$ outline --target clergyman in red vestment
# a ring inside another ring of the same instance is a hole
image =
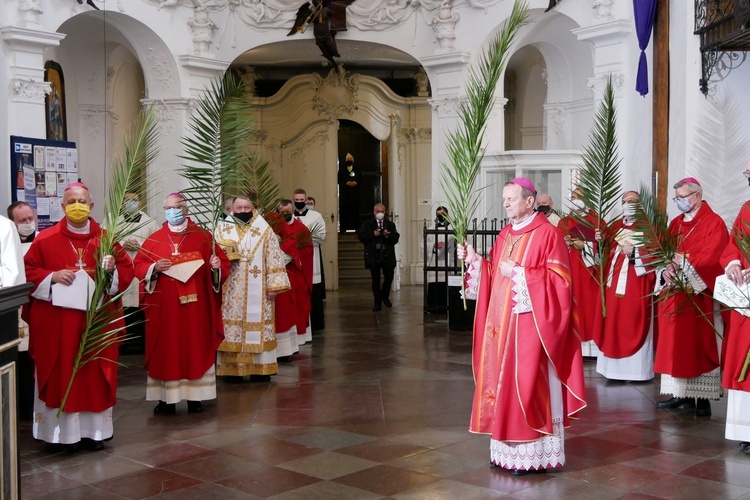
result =
[[[644,381],[653,379],[654,338],[652,318],[653,306],[654,273],[647,270],[641,257],[640,239],[634,231],[636,208],[640,195],[634,191],[628,191],[622,196],[623,217],[609,225],[605,233],[603,249],[609,255],[605,297],[606,314],[603,327],[593,339],[601,352],[597,358],[596,371],[608,379],[630,381]]]
[[[219,270],[219,279],[222,284],[229,274],[230,264],[224,251],[217,245],[212,256],[212,235],[195,224],[187,215],[187,201],[181,193],[172,193],[167,197],[164,205],[166,221],[161,228],[144,241],[134,262],[136,275],[143,281],[145,292],[142,303],[146,312],[146,337],[145,364],[148,375],[146,401],[159,401],[153,413],[176,413],[175,404],[184,399],[188,400],[188,412],[202,412],[202,400],[216,399],[216,350],[224,337],[221,313],[221,286],[213,282],[212,270]]]
[[[598,336],[603,323],[601,307],[601,292],[598,280],[596,264],[596,255],[599,246],[593,240],[594,231],[590,228],[596,227],[599,219],[593,211],[587,209],[582,199],[583,193],[577,187],[570,196],[576,215],[571,214],[561,219],[557,226],[562,233],[568,245],[572,283],[572,290],[573,302],[571,314],[571,328],[584,344],[584,356],[598,356],[598,351],[591,341]],[[581,219],[585,219],[587,223],[582,223]],[[587,237],[590,232],[591,238]]]
[[[678,249],[674,262],[658,270],[656,276],[658,334],[654,370],[661,375],[661,394],[672,395],[670,399],[656,403],[658,408],[695,408],[695,416],[711,416],[710,399],[718,400],[721,394],[717,336],[713,328],[714,303],[712,293],[717,276],[723,273],[719,260],[729,238],[725,223],[702,198],[702,188],[696,179],[689,177],[676,182],[674,201],[681,212],[669,225],[669,233],[678,239]],[[673,286],[677,280],[687,286]]]
[[[509,469],[516,475],[563,466],[565,462],[564,447],[564,428],[568,426],[572,417],[585,407],[583,367],[580,340],[570,331],[571,297],[569,258],[563,237],[544,215],[533,210],[536,193],[531,180],[516,177],[503,188],[503,203],[511,223],[500,232],[488,258],[478,257],[471,245],[457,245],[457,255],[468,263],[466,294],[469,298],[478,297],[474,326],[473,367],[476,386],[470,424],[470,432],[491,434],[490,460],[493,465]]]
[[[727,414],[725,435],[726,439],[741,441],[740,446],[745,453],[750,454],[750,423],[747,418],[750,413],[750,376],[739,382],[741,373],[750,348],[750,319],[747,308],[741,313],[732,309],[729,324],[729,331],[725,333],[724,342],[728,344],[723,362],[723,373],[722,386],[728,390]],[[727,277],[736,285],[750,285],[750,262],[747,248],[742,251],[739,241],[750,242],[750,201],[746,201],[742,207],[733,225],[729,243],[722,254],[720,262],[725,269]],[[744,172],[750,184],[750,160]]]
[[[78,371],[61,416],[56,416],[71,377],[75,359],[87,321],[87,311],[55,304],[60,297],[71,293],[67,288],[89,275],[93,280],[97,266],[101,266],[111,274],[111,284],[107,292],[113,296],[124,291],[133,279],[132,263],[126,252],[117,244],[112,255],[96,259],[103,229],[88,215],[93,205],[88,188],[83,183],[72,183],[65,188],[61,206],[67,215],[55,225],[41,232],[36,236],[24,258],[27,279],[34,284],[27,320],[30,334],[29,352],[35,363],[37,384],[34,408],[33,436],[50,443],[73,444],[81,441],[96,450],[104,448],[102,441],[111,438],[113,434],[112,411],[116,401],[118,344],[107,347],[96,360],[90,361]],[[109,327],[114,330],[125,326],[121,317]]]

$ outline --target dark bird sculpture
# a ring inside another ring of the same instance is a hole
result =
[[[287,36],[291,36],[297,33],[303,33],[309,25],[313,24],[313,32],[316,44],[319,48],[324,58],[328,60],[334,67],[338,68],[338,64],[334,58],[340,57],[335,40],[336,33],[340,31],[346,31],[346,7],[356,0],[312,0],[312,2],[303,4],[298,10],[295,22]]]
[[[86,0],[86,3],[92,7],[97,10],[101,10],[95,5],[93,0]],[[83,0],[78,0],[76,1],[80,4],[83,4]]]
[[[559,0],[550,0],[549,3],[548,7],[544,10],[545,13],[549,11],[557,5],[558,1]]]

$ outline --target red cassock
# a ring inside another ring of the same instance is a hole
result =
[[[570,269],[572,277],[572,289],[573,301],[571,319],[571,327],[583,343],[598,337],[603,322],[601,303],[601,291],[598,281],[598,270],[595,266],[587,267],[581,250],[572,245],[568,249],[570,264]],[[569,236],[575,239],[580,239],[580,235],[571,232],[580,222],[570,215],[561,219],[557,227],[562,232],[563,236]],[[583,216],[589,223],[592,228],[597,226],[598,219],[592,211]],[[598,245],[594,244],[595,252]]]
[[[750,348],[750,318],[732,310],[728,329],[725,333],[724,340],[726,347],[723,360],[722,386],[725,388],[750,392],[750,376],[747,376],[743,382],[739,382],[740,375]],[[750,261],[741,251],[737,241],[738,236],[747,242],[750,237],[750,200],[743,205],[734,223],[729,241],[721,256],[720,261],[721,266],[725,267],[734,260],[740,260],[742,270],[750,269]]]
[[[216,361],[216,350],[224,337],[224,332],[221,311],[221,287],[214,291],[209,260],[212,254],[212,235],[188,219],[188,226],[182,233],[174,233],[169,230],[167,222],[144,242],[134,261],[136,276],[141,280],[145,279],[151,265],[159,259],[172,257],[176,245],[180,254],[198,252],[204,263],[184,285],[179,281],[163,274],[158,277],[153,293],[144,293],[141,303],[146,315],[146,334],[145,365],[150,378],[166,381],[200,379]],[[222,284],[227,278],[230,270],[230,262],[221,248],[217,244],[214,251],[221,261],[220,271]],[[190,301],[180,300],[186,293],[185,285],[189,286]]]
[[[74,363],[86,325],[86,312],[54,306],[51,301],[31,299],[28,317],[30,336],[29,352],[35,363],[39,397],[50,408],[59,408],[71,377]],[[90,218],[90,233],[83,235],[71,232],[65,219],[38,234],[24,258],[27,280],[34,283],[34,291],[45,278],[55,271],[64,269],[79,270],[77,265],[80,254],[84,268],[93,280],[95,271],[102,259],[97,256],[102,230],[96,222]],[[64,412],[102,412],[116,403],[118,344],[114,344],[100,353],[103,359],[90,361],[77,373],[64,408]],[[126,252],[117,244],[114,251],[120,292],[126,290],[133,278],[133,265]],[[124,322],[120,313],[120,318],[110,326],[110,331],[124,327]]]
[[[689,295],[679,290],[667,289],[661,293],[657,300],[657,314],[659,334],[653,371],[679,378],[695,378],[702,374],[710,372],[719,366],[716,334],[705,317],[713,323],[713,299],[711,294],[717,276],[724,274],[719,259],[728,242],[728,234],[725,223],[704,201],[694,218],[689,221],[684,221],[684,215],[680,215],[669,224],[669,233],[679,239],[678,252],[684,255],[708,288],[701,293]]]
[[[311,299],[314,264],[313,258],[314,254],[314,247],[309,229],[301,222],[295,218],[290,227],[294,230],[297,246],[298,254],[304,277],[304,288],[294,289],[298,294],[297,300],[300,307],[305,318],[305,326],[302,330],[298,329],[298,334],[304,334],[306,329],[309,324],[311,307]]]
[[[504,441],[532,441],[553,433],[549,380],[549,368],[554,369],[562,385],[554,389],[563,392],[564,426],[569,426],[570,417],[585,407],[583,367],[580,341],[569,329],[571,304],[570,271],[566,245],[559,231],[542,215],[537,214],[529,225],[517,231],[507,225],[499,234],[488,261],[483,261],[474,327],[473,366],[476,385],[469,431],[493,435],[494,439]],[[499,268],[501,260],[510,259],[524,268],[532,311],[519,314],[513,312],[513,280],[502,275]]]
[[[291,286],[291,290],[280,293],[275,300],[275,326],[276,332],[285,332],[296,325],[298,334],[304,334],[309,319],[310,303],[307,283],[311,284],[311,277],[307,281],[301,258],[304,249],[299,247],[297,236],[300,232],[298,224],[306,228],[302,223],[296,220],[290,226],[279,213],[267,213],[265,217],[278,237],[281,250],[293,259],[286,266],[287,273]]]
[[[609,253],[608,267],[611,266],[611,282],[605,292],[606,316],[603,327],[593,339],[598,347],[608,358],[619,359],[632,356],[642,348],[648,336],[652,319],[652,297],[655,277],[653,271],[640,276],[636,274],[638,267],[624,253],[617,251],[618,245],[614,238],[621,229],[627,229],[620,219],[607,229],[607,233],[613,237],[608,245]],[[623,295],[616,293],[621,280],[625,280],[626,284]],[[625,275],[621,272],[626,264],[628,266]]]

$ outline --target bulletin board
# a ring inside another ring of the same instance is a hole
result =
[[[72,182],[80,181],[78,166],[78,153],[74,142],[10,136],[11,146],[10,177],[12,201],[25,201],[37,212],[37,222],[39,230],[52,226],[64,217],[61,205],[64,188]]]

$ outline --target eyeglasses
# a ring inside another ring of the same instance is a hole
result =
[[[684,196],[677,196],[672,199],[675,202],[682,199],[686,199],[690,198],[693,195],[697,193],[697,191],[693,192],[692,192]]]

